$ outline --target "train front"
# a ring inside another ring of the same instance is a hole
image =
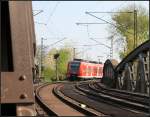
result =
[[[80,61],[72,61],[68,63],[67,77],[67,79],[72,80],[70,81],[77,80],[78,80],[78,77],[80,65]]]

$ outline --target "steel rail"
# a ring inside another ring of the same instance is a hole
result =
[[[36,89],[35,92],[35,98],[37,101],[37,102],[45,112],[49,115],[57,116],[57,114],[50,110],[47,104],[40,98],[39,91],[44,87],[51,84],[47,83],[44,83],[46,84],[43,84]]]
[[[77,110],[87,115],[94,116],[99,116],[100,115],[99,112],[94,112],[90,110],[92,109],[88,108],[82,108],[80,105],[82,104],[76,101],[70,97],[65,96],[61,91],[61,85],[60,85],[58,86],[53,89],[53,93],[61,100],[67,104],[71,106]],[[105,115],[104,117],[106,117]],[[109,117],[108,115],[107,117]]]
[[[111,91],[106,89],[100,88],[102,87],[97,87],[96,83],[92,84],[92,83],[87,84],[89,85],[89,89],[90,88],[96,92],[100,93],[98,92],[105,94],[115,97],[120,98],[118,99],[123,99],[136,103],[142,104],[148,106],[148,99],[143,98],[135,96],[135,95],[124,94],[123,92],[119,92]]]
[[[85,87],[84,89],[82,85],[78,86],[80,85],[77,86],[76,84],[76,88],[81,91],[87,94],[91,95],[96,98],[97,96],[97,100],[102,100],[106,103],[116,106],[120,107],[120,105],[122,109],[129,110],[129,108],[133,108],[131,109],[137,111],[141,112],[143,112],[147,115],[149,107],[148,109],[148,106],[140,104],[136,104],[136,103],[125,100],[118,98],[114,98],[114,97],[98,92],[100,93],[97,93],[89,89],[89,86],[87,90]]]

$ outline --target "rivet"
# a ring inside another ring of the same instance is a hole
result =
[[[19,79],[21,81],[25,80],[26,78],[25,74],[24,76],[23,74]]]
[[[20,97],[20,99],[24,99],[28,97],[27,94],[23,93],[25,94],[21,94]]]

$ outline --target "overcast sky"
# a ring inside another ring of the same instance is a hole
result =
[[[87,26],[83,25],[76,25],[76,23],[105,23],[89,15],[85,14],[86,11],[100,11],[98,12],[105,11],[117,11],[119,8],[124,7],[131,3],[140,4],[149,9],[148,1],[130,1],[132,2],[126,1],[32,1],[34,15],[35,14],[39,12],[36,10],[42,10],[44,11],[34,17],[37,44],[40,44],[41,40],[41,37],[46,38],[48,39],[44,41],[44,45],[50,45],[63,38],[66,37],[63,41],[54,45],[49,47],[50,50],[53,47],[59,48],[63,46],[65,44],[63,43],[68,43],[75,47],[77,53],[81,52],[80,55],[83,59],[87,57],[88,57],[92,60],[94,60],[98,61],[98,56],[102,56],[100,61],[104,62],[108,56],[110,52],[108,48],[102,45],[92,46],[79,46],[82,45],[93,45],[98,44],[94,41],[89,39],[90,38],[97,38],[96,40],[107,45],[108,46],[110,46],[110,41],[106,38],[110,35],[108,32],[108,28],[109,24],[94,24],[88,25],[88,32],[87,30]],[[98,13],[100,14],[95,14],[96,16],[101,17],[108,21],[112,21],[111,20],[110,14],[106,14]],[[119,60],[118,51],[119,49],[115,43],[114,46],[114,54],[113,58]]]

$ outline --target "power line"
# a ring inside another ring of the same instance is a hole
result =
[[[98,41],[92,38],[89,38],[92,40],[98,43],[100,44],[98,45],[103,45],[108,48],[111,49],[111,47]]]
[[[35,16],[43,12],[43,10],[33,10],[36,11],[40,11],[37,13],[32,15]]]
[[[121,6],[125,4],[127,1],[124,1],[124,2],[120,4],[120,5],[116,7],[111,10],[113,12],[115,10],[117,9],[115,8],[121,8]],[[107,15],[104,15],[100,18],[102,18]]]
[[[64,36],[61,30],[51,21],[51,25],[52,23],[55,28],[55,30],[61,34],[61,36]]]
[[[117,26],[113,23],[105,20],[94,15],[89,12],[84,12],[87,14],[96,18],[109,24],[117,28],[118,28],[118,26]],[[119,27],[128,28],[127,27],[120,24],[119,23]],[[133,35],[134,34],[128,31],[125,32],[129,32],[128,33]]]
[[[50,45],[48,46],[52,46],[66,39],[67,38],[63,38],[63,39],[57,41]]]
[[[48,32],[50,32],[53,36],[58,36],[54,33],[55,32],[51,30],[48,26],[47,24],[46,26],[48,30],[49,28]],[[49,30],[50,30],[51,31],[49,31]]]
[[[42,22],[34,21],[35,23],[40,24],[46,25],[46,24]]]
[[[92,48],[88,48],[84,50],[77,53],[76,54],[76,55],[82,53],[82,52],[86,52],[88,50]]]
[[[54,13],[57,7],[60,2],[61,1],[58,1],[52,11],[48,18],[47,22],[45,23],[48,24],[50,19]]]
[[[99,12],[96,11],[92,12],[88,12],[91,13],[134,13],[129,11],[127,12],[115,12],[111,11],[105,12],[103,11]]]
[[[96,46],[101,44],[88,44],[90,45],[86,44],[88,45],[84,44],[82,45],[74,45],[77,46]]]
[[[106,23],[76,23],[78,25],[80,25],[84,24],[82,25],[87,24],[87,25],[90,24],[108,24]]]

